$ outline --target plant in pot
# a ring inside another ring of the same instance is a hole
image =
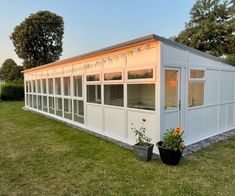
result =
[[[178,165],[181,159],[183,150],[185,147],[183,139],[183,133],[185,133],[181,130],[182,129],[178,127],[176,128],[175,128],[167,130],[166,131],[163,136],[163,140],[158,142],[157,144],[160,155],[160,157],[163,163],[170,165]]]
[[[136,138],[136,142],[137,142],[134,146],[134,153],[138,159],[146,162],[151,160],[152,156],[153,153],[152,153],[154,145],[148,142],[152,141],[151,140],[151,138],[147,137],[146,134],[146,128],[144,126],[145,121],[146,123],[146,119],[142,119],[141,123],[141,127],[138,129],[134,127],[130,128],[134,131]],[[133,127],[133,122],[132,125]]]

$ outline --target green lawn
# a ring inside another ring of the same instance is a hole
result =
[[[146,195],[154,194],[157,195],[234,195],[235,191],[235,138],[225,142],[220,142],[214,145],[192,155],[184,157],[180,165],[176,167],[163,165],[160,160],[154,160],[148,163],[144,163],[136,159],[131,151],[102,139],[74,129],[62,123],[47,118],[34,113],[22,110],[23,102],[0,102],[0,195],[30,195],[34,194],[43,195]]]

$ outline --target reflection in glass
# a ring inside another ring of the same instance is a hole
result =
[[[114,72],[112,73],[105,73],[104,76],[104,80],[107,80],[105,81],[110,80],[122,80],[122,72]]]
[[[153,69],[144,69],[142,70],[138,70],[128,71],[128,79],[142,79],[153,78]]]
[[[174,109],[178,108],[178,70],[165,70],[165,109]]]

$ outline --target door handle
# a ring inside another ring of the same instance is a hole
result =
[[[181,100],[179,100],[179,110],[181,110]]]

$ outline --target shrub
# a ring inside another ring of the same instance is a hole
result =
[[[1,86],[0,96],[0,99],[4,101],[5,100],[23,100],[24,98],[24,85],[21,83],[7,83]]]

